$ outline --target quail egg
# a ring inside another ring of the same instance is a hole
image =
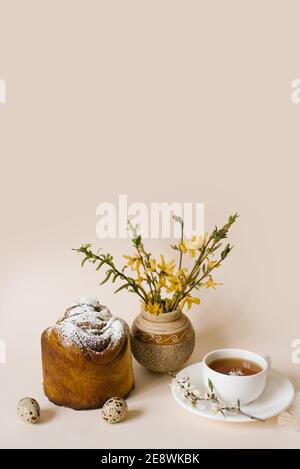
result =
[[[40,407],[38,403],[34,398],[30,397],[25,397],[18,402],[17,409],[17,413],[20,418],[24,421],[33,424],[38,422],[40,418]]]
[[[112,397],[106,401],[102,409],[102,417],[104,421],[111,424],[120,422],[124,419],[126,415],[128,410],[126,401],[123,398],[119,397]]]

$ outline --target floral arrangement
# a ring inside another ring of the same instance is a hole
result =
[[[104,266],[108,267],[105,278],[100,285],[110,280],[114,283],[117,279],[124,282],[115,292],[126,290],[138,295],[144,307],[145,311],[157,315],[173,311],[178,308],[182,309],[186,306],[189,310],[193,304],[200,304],[200,299],[191,293],[203,288],[215,288],[221,284],[214,281],[212,272],[221,265],[233,248],[230,244],[223,245],[229,230],[239,215],[235,214],[230,216],[226,224],[219,230],[216,226],[210,235],[206,233],[204,237],[194,236],[190,239],[184,239],[184,223],[182,219],[174,214],[174,222],[180,223],[181,229],[181,236],[178,243],[171,245],[172,249],[178,252],[178,266],[174,259],[167,261],[162,253],[159,260],[155,259],[145,248],[141,237],[132,223],[128,220],[128,228],[132,234],[131,239],[135,253],[131,255],[123,255],[127,263],[120,269],[116,267],[113,256],[109,253],[93,252],[90,244],[85,244],[75,251],[84,255],[82,266],[87,262],[95,264],[97,272]],[[187,254],[195,261],[190,269],[184,266],[184,258]],[[132,272],[129,276],[127,268]]]

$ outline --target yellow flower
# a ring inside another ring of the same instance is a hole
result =
[[[185,253],[188,252],[188,253],[191,257],[195,257],[196,253],[196,251],[201,249],[207,238],[207,233],[205,233],[204,237],[195,235],[189,240],[182,241],[182,240],[179,241],[178,246],[181,252]]]
[[[155,259],[150,259],[150,267],[149,267],[146,269],[148,273],[149,272],[156,272],[156,269],[157,263]]]
[[[183,287],[182,281],[175,275],[171,276],[168,276],[167,279],[169,283],[169,285],[167,288],[167,292],[169,293],[174,292],[178,292],[182,291]]]
[[[139,272],[139,270],[141,266],[142,262],[140,258],[138,257],[134,257],[127,255],[122,256],[128,261],[127,264],[131,269],[133,271]]]
[[[175,267],[175,261],[173,260],[169,261],[171,262],[166,262],[163,255],[161,255],[161,262],[162,263],[158,264],[158,268],[162,271],[160,272],[166,275],[172,275]]]
[[[187,305],[189,311],[193,304],[198,304],[200,303],[200,299],[195,297],[190,297],[192,296],[188,295],[181,301],[180,306],[182,310],[186,304]]]
[[[185,245],[185,242],[181,240],[180,239],[178,246],[181,252],[186,253],[187,249]]]
[[[218,285],[222,285],[222,283],[218,283],[214,282],[213,278],[210,275],[209,278],[204,285],[205,288],[212,288],[216,289],[217,284]]]
[[[207,264],[207,270],[210,270],[214,268],[219,262],[220,261],[213,261],[209,260]],[[222,265],[220,264],[216,267],[220,267]]]
[[[167,276],[167,280],[169,283],[167,290],[168,293],[175,292],[179,292],[183,290],[184,284],[186,277],[185,273],[187,272],[187,268],[180,268],[175,274]]]
[[[136,283],[140,284],[144,281],[146,281],[146,279],[139,274],[138,275],[138,276],[135,280]]]
[[[154,303],[148,302],[148,303],[144,305],[144,310],[148,312],[155,315],[158,315],[163,313],[163,307],[162,305],[158,303]]]
[[[198,236],[194,235],[190,240],[185,241],[185,245],[188,250],[197,250],[201,248],[203,244],[204,240],[201,236]]]
[[[189,254],[191,257],[195,257],[196,253],[196,251],[200,249],[203,245],[204,241],[204,239],[202,236],[198,236],[194,235],[191,239],[192,240],[188,240],[184,241],[184,245],[186,250]]]
[[[176,274],[175,273],[176,277],[186,277],[186,272],[187,274],[188,269],[184,267],[183,267],[179,269],[178,270]]]
[[[163,288],[167,288],[166,280],[166,276],[163,274],[159,274],[159,279],[157,283],[157,287],[160,289]]]

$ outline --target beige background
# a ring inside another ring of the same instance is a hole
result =
[[[222,223],[231,212],[239,211],[242,217],[232,231],[232,240],[236,247],[229,260],[216,277],[225,284],[217,292],[209,291],[202,294],[202,304],[191,311],[190,316],[197,332],[197,346],[191,362],[200,360],[204,353],[218,346],[241,346],[269,353],[275,366],[300,386],[300,366],[291,363],[291,341],[300,335],[299,296],[299,138],[300,106],[290,103],[291,81],[300,76],[299,25],[300,5],[298,1],[194,1],[156,0],[148,1],[0,0],[0,75],[7,83],[7,104],[0,106],[1,203],[0,336],[7,344],[7,365],[0,365],[1,447],[300,447],[299,434],[277,429],[275,418],[267,423],[238,426],[207,421],[187,413],[172,400],[167,378],[152,376],[135,363],[136,389],[128,401],[131,411],[129,419],[120,425],[108,426],[101,421],[99,411],[77,412],[52,406],[42,394],[39,336],[42,330],[57,319],[66,305],[79,296],[97,296],[117,314],[132,322],[139,309],[137,298],[121,294],[114,296],[110,285],[98,288],[99,276],[90,268],[81,271],[78,258],[70,249],[90,240],[114,252],[118,260],[127,249],[127,241],[112,240],[100,243],[95,234],[97,204],[103,201],[117,201],[118,194],[127,193],[130,202],[175,201],[205,202],[206,228]],[[44,408],[44,421],[36,427],[20,423],[15,416],[16,402],[25,395],[37,396]],[[157,253],[169,244],[165,241],[152,241],[147,245]]]

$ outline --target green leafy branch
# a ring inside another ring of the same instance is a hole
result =
[[[203,284],[203,280],[209,277],[212,271],[221,265],[221,262],[225,260],[233,248],[229,243],[225,247],[221,252],[219,260],[214,263],[212,267],[209,267],[205,262],[211,254],[213,257],[222,245],[222,241],[227,238],[228,232],[232,225],[237,219],[239,215],[236,213],[229,217],[228,222],[220,229],[216,226],[211,234],[203,244],[196,259],[193,267],[190,273],[187,277],[184,285],[182,291],[176,294],[171,308],[176,309],[184,297],[188,295],[193,289],[199,289]],[[181,224],[181,240],[183,240],[183,230],[184,228],[183,221],[180,217],[174,216],[175,221]],[[180,251],[180,256],[179,263],[182,264],[182,250],[177,245],[172,245],[172,248]],[[202,268],[202,275],[199,276]]]
[[[104,267],[108,267],[105,277],[101,285],[110,280],[113,284],[117,279],[124,282],[115,292],[126,290],[137,294],[143,302],[147,311],[157,314],[175,310],[186,302],[189,309],[192,303],[199,303],[199,299],[190,297],[193,289],[198,290],[203,286],[207,288],[217,286],[212,277],[212,271],[221,265],[233,248],[228,242],[224,247],[223,242],[227,237],[229,230],[238,217],[237,213],[230,216],[226,224],[221,228],[215,227],[211,234],[206,236],[195,244],[193,240],[184,241],[184,223],[181,217],[174,215],[174,221],[180,224],[181,233],[179,243],[170,246],[179,252],[179,262],[177,268],[173,260],[167,263],[162,254],[160,263],[155,260],[149,252],[145,249],[142,238],[135,226],[128,219],[128,230],[131,234],[131,241],[136,252],[135,256],[124,256],[129,262],[120,269],[116,267],[113,256],[109,253],[105,255],[98,250],[95,254],[91,248],[91,244],[84,244],[78,249],[74,250],[83,255],[82,266],[89,262],[95,264],[97,271]],[[193,266],[189,272],[183,265],[183,256],[187,252],[195,258]],[[130,266],[136,273],[136,278],[129,275],[124,271]],[[167,295],[173,293],[171,297]]]
[[[133,234],[131,239],[134,247],[135,248],[143,266],[146,279],[147,283],[149,287],[152,298],[156,302],[161,300],[160,292],[157,288],[157,284],[156,279],[151,270],[151,265],[150,261],[151,257],[151,253],[146,251],[143,244],[141,235],[137,233],[137,229],[132,223],[130,219],[128,219],[128,231]]]
[[[82,267],[88,262],[96,264],[96,271],[99,271],[104,265],[109,266],[109,268],[106,272],[106,276],[100,284],[101,285],[105,284],[110,278],[113,283],[118,279],[126,281],[125,283],[115,290],[115,293],[125,290],[136,293],[143,301],[147,301],[147,294],[142,286],[136,283],[135,279],[125,274],[126,265],[120,270],[116,267],[113,261],[113,256],[110,254],[99,254],[99,250],[96,254],[91,249],[91,244],[84,244],[79,248],[73,250],[85,255],[81,263]]]

